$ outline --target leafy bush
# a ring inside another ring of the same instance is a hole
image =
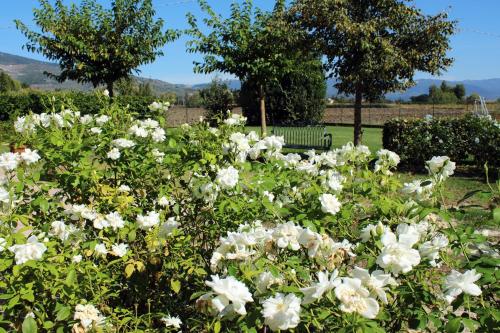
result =
[[[214,79],[208,87],[201,90],[200,93],[202,100],[203,107],[207,110],[206,116],[209,121],[215,124],[217,119],[223,119],[227,116],[227,112],[230,111],[232,105],[234,101],[233,99],[233,95],[228,86],[224,83]]]
[[[243,133],[244,118],[233,114],[216,128],[210,128],[207,122],[182,126],[174,137],[164,130],[163,118],[152,112],[149,119],[137,120],[129,111],[115,104],[105,106],[98,115],[83,115],[73,110],[28,115],[15,120],[20,146],[18,152],[0,155],[0,332],[160,332],[256,332],[295,329],[299,331],[394,332],[423,329],[432,325],[439,331],[457,331],[464,327],[486,331],[498,326],[495,296],[499,292],[494,260],[483,253],[472,252],[469,243],[484,243],[485,237],[459,225],[450,227],[448,213],[439,208],[439,194],[445,191],[445,179],[454,173],[455,164],[446,156],[435,157],[427,163],[429,179],[402,185],[390,172],[400,162],[397,154],[386,150],[378,151],[373,170],[370,166],[371,154],[366,146],[347,146],[304,159],[298,154],[282,154],[283,138],[272,136],[261,139],[255,132]]]
[[[315,60],[310,60],[303,62],[298,61],[296,70],[281,78],[279,82],[269,83],[266,87],[266,110],[268,118],[268,123],[272,125],[285,124],[299,125],[300,124],[316,124],[322,122],[325,107],[326,85],[324,72],[320,62]],[[257,86],[252,82],[243,82],[241,88],[239,100],[243,113],[248,119],[249,124],[255,125],[260,123],[260,109]]]
[[[76,91],[54,92],[30,90],[6,93],[0,93],[0,120],[6,120],[13,116],[17,116],[26,114],[30,111],[37,114],[44,112],[48,109],[61,110],[62,107],[72,105],[86,114],[97,114],[102,107],[109,102],[97,97],[95,93],[79,92]],[[155,96],[135,96],[121,95],[115,97],[116,102],[123,107],[129,106],[131,112],[139,114],[145,114],[148,110],[148,106],[155,100]]]
[[[494,167],[500,166],[500,124],[490,118],[471,115],[458,119],[444,119],[410,120],[396,119],[385,123],[383,131],[383,147],[399,154],[404,165],[408,167],[421,167],[425,161],[436,155],[446,155],[460,163],[473,163],[482,168],[485,162]]]

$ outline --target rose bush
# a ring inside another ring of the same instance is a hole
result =
[[[449,212],[439,207],[446,178],[453,174],[454,164],[447,156],[436,157],[428,162],[429,180],[403,184],[390,172],[399,162],[398,155],[382,149],[373,165],[368,147],[351,145],[319,154],[311,150],[306,156],[282,153],[283,137],[260,138],[255,132],[245,133],[243,116],[231,115],[215,129],[202,121],[194,126],[184,125],[177,134],[170,136],[154,105],[149,118],[137,119],[135,114],[116,105],[108,105],[97,115],[81,115],[77,110],[32,114],[17,119],[14,125],[25,151],[0,155],[0,310],[0,331],[45,332],[146,332],[169,331],[215,332],[330,331],[393,332],[412,329],[456,332],[465,329],[487,331],[498,325],[499,311],[494,307],[498,291],[498,258],[473,255],[470,244],[485,242],[485,237],[451,221]]]

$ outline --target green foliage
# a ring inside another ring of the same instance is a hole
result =
[[[460,163],[468,163],[472,162],[482,169],[483,165],[487,162],[490,167],[500,167],[500,125],[489,118],[471,115],[460,119],[418,120],[406,120],[396,119],[385,123],[383,131],[383,144],[384,148],[394,151],[400,155],[403,165],[413,168],[423,165],[423,162],[434,156],[445,155]]]
[[[0,71],[0,93],[12,91],[17,91],[21,89],[22,87],[19,81],[15,80],[8,75],[8,74],[1,70]]]
[[[211,31],[207,35],[199,28],[197,18],[192,14],[188,14],[188,21],[191,27],[187,32],[193,39],[188,42],[188,51],[203,54],[203,62],[194,61],[194,72],[205,73],[219,72],[232,74],[239,78],[241,82],[252,82],[257,88],[257,93],[261,102],[261,127],[263,134],[266,130],[265,97],[265,87],[272,82],[279,82],[279,78],[288,75],[293,69],[293,65],[290,59],[296,59],[301,52],[297,46],[303,35],[299,30],[294,29],[292,25],[284,19],[284,0],[277,1],[274,10],[270,12],[264,12],[253,7],[251,0],[245,0],[242,5],[235,2],[231,6],[231,13],[229,18],[223,19],[220,15],[216,14],[204,0],[199,0],[200,5],[203,11],[208,14],[208,18],[203,21]]]
[[[214,79],[208,87],[201,90],[200,92],[200,96],[202,100],[202,105],[207,111],[206,117],[211,123],[216,123],[215,119],[224,119],[227,115],[228,111],[232,110],[232,105],[234,102],[234,98],[232,93],[227,84],[220,81],[221,80]]]
[[[425,15],[422,11],[404,1],[398,0],[371,0],[367,1],[349,0],[344,1],[322,0],[296,0],[291,9],[295,21],[309,31],[310,35],[327,58],[327,64],[332,76],[338,80],[335,85],[339,92],[356,96],[354,139],[355,145],[361,139],[361,109],[362,99],[373,100],[388,92],[405,89],[415,84],[413,77],[416,70],[436,74],[450,65],[453,60],[446,56],[449,46],[449,37],[454,32],[455,22],[447,21],[447,13],[444,12],[434,16]]]
[[[304,124],[316,124],[322,122],[325,105],[326,87],[325,76],[320,59],[309,59],[301,57],[292,61],[295,63],[294,69],[287,75],[279,79],[279,81],[268,83],[265,88],[266,96],[266,110],[272,125],[285,124],[297,125]],[[250,124],[257,124],[260,117],[259,112],[259,105],[258,88],[253,81],[243,82],[240,93],[240,104],[243,109],[243,114],[247,117]]]
[[[48,109],[52,109],[57,111],[64,107],[74,106],[84,114],[97,114],[100,109],[108,102],[102,98],[96,98],[95,93],[89,93],[73,91],[47,92],[43,91],[27,90],[26,91],[5,93],[0,94],[0,120],[14,119],[17,116],[24,115],[30,112],[38,114],[44,112]],[[137,96],[121,95],[116,97],[117,104],[125,108],[128,104],[131,112],[143,115],[149,112],[148,107],[156,98],[152,96]]]
[[[43,32],[33,30],[17,19],[16,26],[29,40],[25,47],[30,51],[41,53],[48,59],[58,61],[61,69],[60,74],[46,73],[51,77],[63,82],[68,79],[84,83],[90,82],[96,87],[101,84],[106,84],[112,97],[114,82],[122,78],[126,78],[134,72],[138,73],[138,66],[155,61],[156,57],[163,55],[160,49],[166,42],[173,41],[179,34],[170,30],[162,32],[163,23],[162,19],[154,20],[155,13],[151,0],[116,0],[111,2],[111,8],[106,9],[95,0],[83,1],[79,7],[75,5],[68,7],[60,0],[56,1],[54,6],[47,0],[39,0],[40,8],[34,9],[34,21]]]

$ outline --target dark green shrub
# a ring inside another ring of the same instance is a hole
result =
[[[291,124],[295,125],[304,124],[316,124],[322,122],[325,105],[326,87],[324,72],[320,61],[315,59],[299,63],[296,70],[283,78],[278,82],[268,84],[266,88],[266,109],[268,118],[267,120],[269,125],[286,124]],[[248,119],[247,123],[254,125],[260,123],[260,114],[259,103],[256,84],[252,82],[243,82],[241,88],[239,102],[242,107],[243,113]]]
[[[6,120],[13,117],[25,114],[31,111],[35,113],[42,113],[53,107],[57,110],[72,105],[83,114],[95,114],[103,107],[103,103],[107,103],[106,99],[97,97],[94,93],[88,92],[66,91],[44,91],[27,90],[19,92],[9,92],[0,94],[0,120]],[[124,95],[115,97],[118,104],[124,107],[128,106],[132,112],[142,115],[148,112],[148,107],[156,98],[152,96],[128,96]]]
[[[433,156],[446,155],[460,164],[473,163],[479,167],[483,166],[486,161],[489,166],[500,167],[500,124],[488,118],[471,115],[466,117],[457,119],[423,120],[410,120],[396,119],[385,123],[383,131],[383,144],[384,148],[394,151],[400,155],[403,166],[414,168],[422,165]]]
[[[207,110],[206,116],[208,120],[214,122],[218,119],[223,119],[231,107],[233,103],[233,95],[227,84],[223,83],[218,80],[213,80],[209,86],[205,88],[200,91],[200,95],[202,99],[202,103],[203,107]]]

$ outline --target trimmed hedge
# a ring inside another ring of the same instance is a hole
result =
[[[460,164],[474,164],[481,168],[486,161],[490,167],[500,167],[500,123],[485,117],[470,115],[463,118],[455,119],[421,120],[409,120],[397,119],[386,122],[383,129],[383,147],[393,151],[400,155],[402,166],[413,169],[422,165],[433,156],[446,155]]]
[[[31,111],[35,113],[39,113],[46,112],[48,108],[51,108],[53,103],[56,110],[60,110],[62,106],[72,105],[83,114],[96,114],[103,107],[103,103],[108,102],[103,98],[98,98],[95,93],[89,92],[67,91],[46,91],[26,90],[28,91],[0,93],[0,121],[7,120],[10,118],[25,114]],[[159,99],[153,96],[134,96],[120,95],[115,97],[118,104],[123,107],[129,105],[130,110],[135,113],[142,115],[148,112],[148,106],[154,101]]]

